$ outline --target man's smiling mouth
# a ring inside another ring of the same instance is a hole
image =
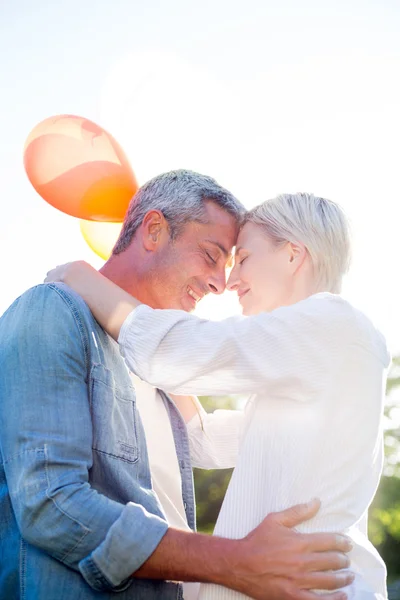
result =
[[[188,286],[187,288],[187,292],[196,302],[197,304],[201,299],[202,297],[195,293],[193,289]]]

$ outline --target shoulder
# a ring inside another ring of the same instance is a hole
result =
[[[89,373],[91,350],[90,327],[87,314],[91,313],[81,298],[66,286],[50,284],[41,284],[28,290],[18,298],[14,302],[0,319],[0,371],[6,371],[11,379],[14,371],[19,378],[22,372],[32,373],[32,377],[38,374],[56,376],[67,369],[70,375],[74,374],[85,379]]]
[[[284,307],[279,308],[270,313],[275,318],[284,320],[300,328],[305,327],[315,328],[320,326],[324,330],[335,327],[340,323],[342,327],[346,327],[351,320],[351,307],[342,297],[328,293],[319,293],[311,296],[294,304]]]
[[[384,336],[365,313],[340,295],[327,293],[321,293],[312,296],[299,304],[298,309],[300,314],[314,320],[320,329],[321,333],[329,333],[330,337],[338,339],[342,344],[345,342],[353,347],[357,346],[373,353],[387,367],[390,362],[390,353]]]
[[[74,325],[81,329],[87,324],[93,322],[94,318],[84,300],[70,288],[62,283],[56,283],[38,285],[31,288],[18,297],[6,311],[0,320],[1,329],[12,330],[13,332],[27,330],[31,331],[38,330],[43,334],[50,328],[55,332],[68,328]]]
[[[44,303],[49,306],[53,305],[58,307],[65,306],[67,310],[73,311],[76,310],[91,314],[89,308],[81,297],[73,290],[63,283],[45,283],[34,286],[26,291],[14,301],[4,315],[5,316],[10,312],[14,312],[20,310],[31,312],[39,309]]]

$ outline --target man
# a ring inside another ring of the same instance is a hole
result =
[[[218,538],[169,527],[158,499],[152,488],[145,438],[132,383],[116,344],[101,329],[80,297],[66,286],[53,284],[34,287],[17,299],[0,320],[0,441],[2,464],[0,470],[0,599],[51,600],[110,598],[144,600],[182,598],[181,581],[204,581],[224,585],[257,599],[310,600],[315,596],[305,590],[314,588],[335,589],[349,584],[351,576],[326,572],[347,566],[348,540],[331,534],[301,535],[289,529],[316,513],[318,502],[270,516],[243,541]],[[222,293],[225,287],[225,268],[235,242],[243,209],[234,197],[211,179],[188,171],[178,171],[158,176],[141,188],[130,205],[121,235],[101,273],[154,308],[178,308],[190,311],[206,293]],[[194,502],[187,433],[173,403],[165,398],[179,461],[184,505],[188,525],[194,530]],[[332,600],[345,598],[342,592],[328,596]]]

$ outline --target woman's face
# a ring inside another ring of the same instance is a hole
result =
[[[296,249],[289,243],[276,246],[260,226],[248,222],[240,231],[236,245],[235,262],[228,281],[227,288],[232,291],[237,291],[242,310],[244,315],[253,315],[265,311],[271,311],[283,305],[291,304],[291,299],[293,295],[294,277],[296,257]]]

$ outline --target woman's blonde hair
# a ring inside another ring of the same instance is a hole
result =
[[[343,275],[347,272],[350,265],[351,246],[350,239],[350,229],[348,219],[339,205],[329,200],[305,193],[284,194],[263,203],[249,211],[245,218],[245,222],[251,222],[262,227],[268,236],[278,245],[288,242],[305,245],[311,259],[314,271],[316,288],[314,292],[327,291],[333,293],[340,293]]]

